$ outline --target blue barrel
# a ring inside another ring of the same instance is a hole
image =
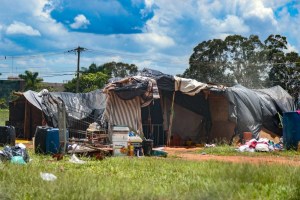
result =
[[[39,126],[36,128],[35,137],[35,143],[34,141],[35,147],[35,153],[50,154],[54,154],[59,153],[60,148],[59,137],[59,130],[58,128],[46,127]]]
[[[299,114],[296,112],[285,112],[287,113],[283,113],[283,140],[285,148],[288,150],[290,149],[297,150],[298,143],[300,140],[300,114]]]

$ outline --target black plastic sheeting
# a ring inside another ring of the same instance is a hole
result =
[[[124,84],[119,82],[120,78],[112,79],[108,82],[112,83],[112,81],[115,85],[114,91],[118,96],[120,98],[124,100],[128,100],[132,99],[137,96],[141,96],[147,92],[148,86],[148,80],[136,79],[133,77],[131,84]],[[156,80],[157,86],[160,90],[169,91],[174,91],[175,85],[175,80],[173,76],[165,74],[156,70],[152,70],[146,68],[139,72],[140,77],[141,76],[151,78],[155,80]]]
[[[146,68],[142,70],[139,75],[142,76],[149,77],[155,79],[157,83],[157,87],[161,90],[170,91],[174,91],[175,87],[175,80],[173,76],[172,75],[168,75],[156,70],[148,69]]]
[[[116,85],[114,91],[118,96],[120,98],[124,100],[129,100],[134,98],[134,97],[143,95],[147,90],[148,86],[148,82],[147,81],[137,80],[138,79],[133,79],[132,84],[128,85]]]
[[[280,120],[278,114],[282,115],[283,112],[291,111],[295,109],[294,100],[288,93],[279,86],[273,87],[268,89],[256,90],[252,90],[239,85],[233,87],[227,88],[226,92],[226,96],[229,102],[229,120],[230,120],[236,123],[236,128],[235,132],[240,135],[244,132],[250,131],[256,139],[257,137],[258,139],[260,130],[264,127],[268,130],[273,132],[278,135],[282,136],[282,131],[280,127]]]
[[[51,92],[47,95],[43,96],[42,101],[42,110],[45,115],[48,126],[57,127],[58,125],[58,109],[56,101],[62,100],[65,105],[67,117],[68,128],[72,127],[81,130],[85,130],[89,124],[96,121],[100,121],[102,115],[105,109],[106,101],[106,95],[100,90],[96,90],[88,93],[80,93],[58,92]]]

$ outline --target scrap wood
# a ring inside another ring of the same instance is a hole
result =
[[[14,91],[13,94],[14,95],[19,96],[23,96],[23,92],[18,92]]]
[[[105,151],[103,152],[110,153],[108,152],[114,150],[112,148],[102,147],[97,147],[96,147],[88,144],[84,146],[88,146],[86,147],[96,150]]]

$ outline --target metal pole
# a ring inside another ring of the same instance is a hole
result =
[[[79,91],[79,72],[80,60],[80,56],[81,48],[79,47],[75,50],[77,50],[77,56],[78,54],[77,63],[77,76],[76,89],[76,93],[80,92]]]

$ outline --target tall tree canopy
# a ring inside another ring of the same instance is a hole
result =
[[[138,71],[138,67],[137,66],[133,64],[129,64],[120,62],[116,63],[117,62],[111,62],[98,66],[95,64],[94,63],[90,65],[88,69],[84,68],[82,68],[83,75],[85,73],[90,73],[101,72],[108,75],[108,76],[112,78],[119,77],[123,78],[129,76],[136,75]]]
[[[193,53],[190,58],[190,66],[183,74],[184,77],[193,78],[202,82],[210,82],[227,85],[232,85],[235,83],[239,83],[249,87],[261,87],[263,83],[262,80],[266,75],[262,60],[263,58],[262,52],[264,47],[258,36],[252,35],[248,38],[237,35],[233,35],[225,38],[225,40],[217,39],[202,42],[195,47]]]
[[[34,72],[28,71],[26,69],[25,74],[19,74],[19,78],[23,79],[25,82],[25,86],[24,90],[35,90],[33,91],[40,89],[41,87],[41,83],[43,80],[43,79],[38,77],[38,72]]]
[[[263,42],[255,35],[251,35],[247,38],[239,35],[229,35],[224,40],[220,39],[215,39],[202,42],[195,47],[189,61],[190,66],[182,75],[183,77],[192,78],[202,82],[212,82],[218,84],[223,84],[229,86],[236,84],[241,84],[249,88],[259,88],[280,85],[297,99],[299,95],[298,89],[300,85],[300,76],[299,72],[300,68],[300,58],[297,52],[287,52],[287,38],[280,35],[271,35]]]
[[[127,76],[136,75],[138,71],[138,69],[136,65],[119,62],[118,63],[114,62],[110,62],[102,65],[97,66],[94,62],[87,68],[82,67],[82,74],[79,79],[79,92],[88,92],[93,90],[102,88],[108,81],[111,78],[120,77],[122,78]],[[76,92],[76,86],[77,78],[72,79],[72,80],[65,84],[65,91],[72,92]]]

